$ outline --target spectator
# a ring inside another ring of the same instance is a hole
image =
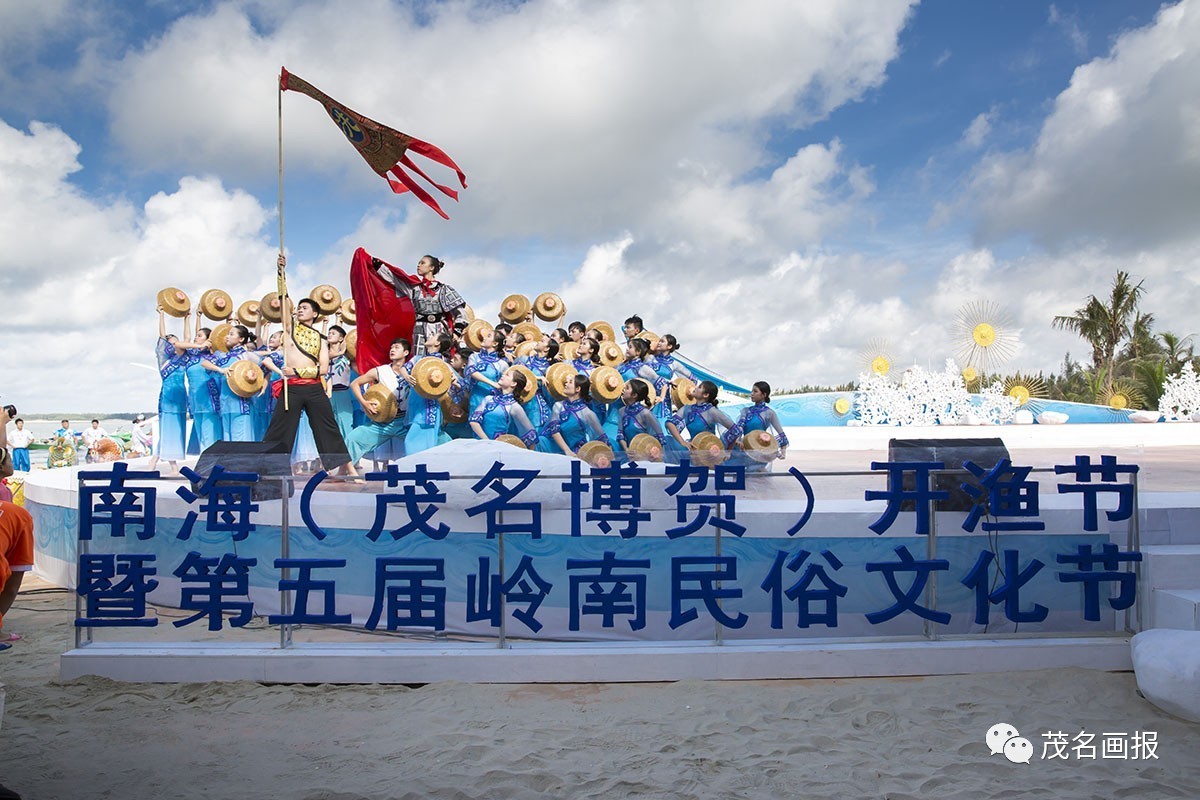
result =
[[[7,501],[0,501],[0,650],[8,649],[19,636],[3,633],[4,615],[13,605],[26,572],[32,570],[34,551],[32,515],[23,508]]]
[[[16,429],[8,435],[8,443],[12,457],[12,465],[14,470],[28,472],[31,468],[30,464],[29,447],[34,438],[31,432],[25,429],[23,419],[17,418],[15,422]]]
[[[99,420],[93,419],[91,422],[91,427],[83,431],[82,436],[83,443],[87,450],[87,454],[86,459],[89,464],[96,460],[96,448],[101,439],[108,437],[109,433],[100,426]]]

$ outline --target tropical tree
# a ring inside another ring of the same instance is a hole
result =
[[[1143,331],[1148,331],[1153,321],[1152,315],[1141,315],[1138,308],[1143,292],[1143,281],[1132,285],[1128,272],[1117,271],[1107,303],[1094,295],[1090,296],[1084,305],[1068,316],[1056,316],[1053,321],[1053,328],[1075,332],[1087,341],[1092,348],[1093,376],[1102,378],[1105,390],[1111,390],[1116,364],[1116,356],[1121,343],[1132,338],[1134,325],[1140,323]]]

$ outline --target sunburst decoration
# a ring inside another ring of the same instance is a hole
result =
[[[1039,401],[1045,399],[1048,395],[1048,389],[1043,379],[1037,376],[1017,374],[1004,379],[1004,394],[1016,400],[1019,408],[1027,409],[1036,416],[1043,410]]]
[[[1007,312],[994,301],[978,301],[964,306],[959,310],[956,325],[959,362],[976,369],[979,374],[985,376],[992,372],[1014,354],[1018,337]]]
[[[880,376],[885,376],[891,371],[894,361],[890,347],[887,341],[881,338],[870,339],[858,355],[859,366],[863,371]]]
[[[981,383],[981,377],[975,367],[967,365],[961,369],[961,376],[968,392],[977,393],[980,391]]]
[[[1113,381],[1111,388],[1100,391],[1097,401],[1115,411],[1123,412],[1141,409],[1145,403],[1143,395],[1132,383],[1123,379]]]
[[[852,409],[852,402],[850,397],[842,395],[836,398],[833,403],[833,410],[835,415],[840,418],[848,415]]]

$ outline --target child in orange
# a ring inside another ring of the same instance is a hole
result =
[[[33,523],[31,515],[23,508],[7,501],[0,501],[0,631],[3,627],[3,616],[13,605],[25,573],[32,569],[34,556]],[[11,646],[7,642],[20,637],[0,634],[0,651]]]

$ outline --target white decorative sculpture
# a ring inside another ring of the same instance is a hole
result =
[[[1181,372],[1177,375],[1167,377],[1164,386],[1164,390],[1159,402],[1159,409],[1168,419],[1173,421],[1194,419],[1194,415],[1200,411],[1200,377],[1196,373],[1191,361],[1183,365]]]

